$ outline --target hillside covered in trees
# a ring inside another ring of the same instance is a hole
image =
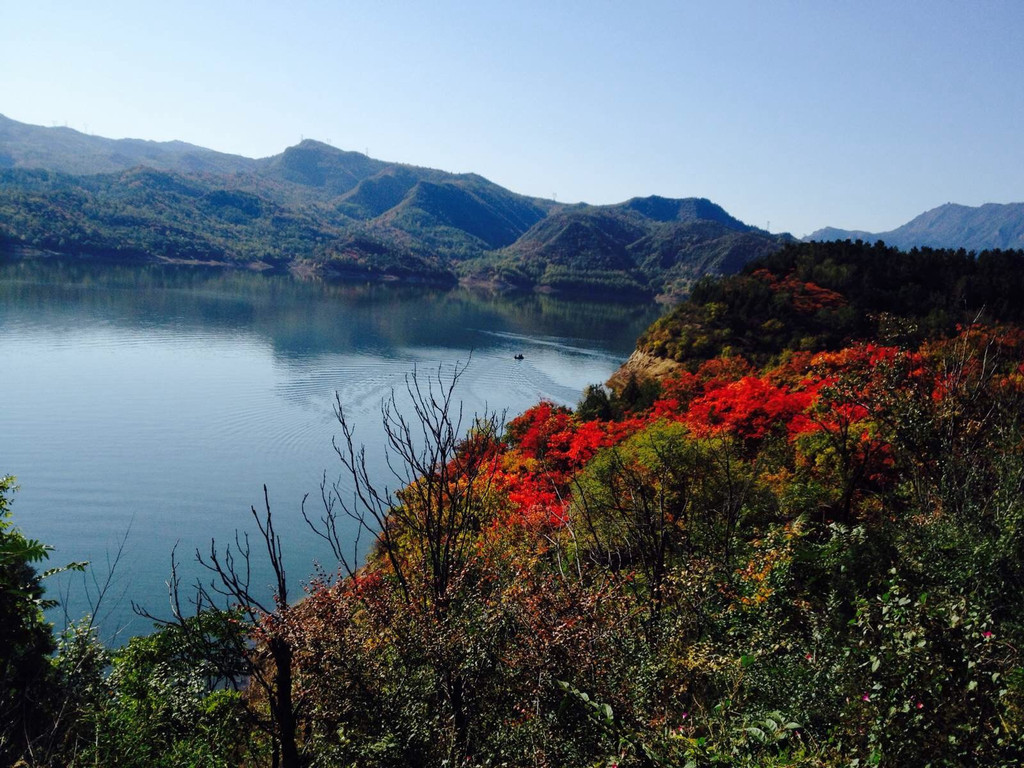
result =
[[[691,368],[712,357],[739,354],[759,365],[787,351],[814,352],[868,340],[908,345],[953,332],[955,326],[997,320],[1015,323],[1024,322],[1024,307],[1019,298],[1024,287],[1024,258],[1021,251],[983,251],[915,249],[905,253],[879,242],[846,242],[793,244],[744,268],[740,274],[721,280],[705,280],[694,288],[691,298],[653,324],[638,342],[637,353],[624,370],[642,373],[645,365],[660,370],[677,366]]]
[[[398,413],[393,400],[382,411],[402,489],[391,495],[366,472],[342,403],[338,402],[340,484],[325,483],[321,508],[305,510],[309,523],[333,545],[340,569],[318,574],[299,602],[280,568],[275,602],[254,601],[243,578],[245,557],[216,549],[207,560],[215,586],[201,590],[197,614],[180,584],[179,615],[110,654],[84,629],[60,638],[55,657],[33,602],[40,597],[26,548],[0,505],[3,609],[26,629],[15,637],[22,663],[1,666],[4,716],[0,755],[34,764],[365,766],[1010,766],[1024,758],[1024,334],[1016,300],[1023,253],[915,252],[841,242],[788,247],[721,281],[700,283],[692,299],[653,326],[640,344],[649,357],[674,362],[657,380],[630,376],[618,391],[589,387],[575,411],[541,402],[504,426],[491,416],[464,423],[457,414],[458,371],[409,378],[415,413]],[[270,510],[255,511],[251,556],[278,560],[288,543]],[[360,554],[338,537],[336,523],[348,515],[359,521],[370,550]]]
[[[275,156],[257,160],[219,153],[182,143],[102,139],[68,129],[28,126],[0,116],[0,248],[10,252],[43,251],[105,259],[182,261],[312,273],[327,277],[415,280],[449,284],[461,279],[498,286],[531,289],[678,296],[702,275],[734,272],[749,260],[778,248],[789,237],[772,235],[738,221],[708,200],[647,197],[607,206],[567,205],[517,194],[474,174],[459,174],[378,160],[307,139]]]

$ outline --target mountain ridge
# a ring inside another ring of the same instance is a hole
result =
[[[957,248],[978,251],[989,249],[1014,249],[1024,247],[1024,203],[988,203],[973,207],[954,203],[947,203],[922,213],[901,226],[886,232],[875,233],[859,230],[847,230],[830,227],[819,229],[802,239],[806,241],[861,240],[868,242],[880,240],[905,250],[916,247]]]
[[[613,205],[568,204],[517,194],[475,173],[459,173],[384,161],[307,138],[274,156],[256,159],[224,154],[182,142],[155,142],[87,136],[71,129],[30,126],[0,116],[0,243],[65,253],[121,258],[211,262],[259,268],[289,269],[306,274],[383,279],[463,280],[499,287],[553,291],[582,291],[678,298],[702,275],[738,269],[747,261],[781,247],[791,237],[771,234],[741,222],[707,198],[636,197]]]

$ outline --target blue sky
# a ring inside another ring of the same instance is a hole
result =
[[[269,156],[307,136],[384,159],[481,174],[516,191],[571,202],[609,203],[647,194],[708,197],[748,223],[801,235],[826,225],[884,231],[944,202],[1024,202],[1024,1],[854,2],[556,2],[335,2],[238,0],[192,2],[7,0],[0,4],[0,113],[22,122],[63,125],[103,136],[185,141],[247,156]]]

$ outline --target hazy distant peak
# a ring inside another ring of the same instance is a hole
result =
[[[814,241],[857,240],[872,241],[878,238],[870,232],[858,230],[849,230],[828,226],[823,228],[816,230],[803,238],[803,241]]]
[[[68,127],[45,127],[22,123],[0,115],[0,165],[8,167],[37,168],[73,174],[92,174],[118,172],[139,165],[170,171],[232,173],[248,171],[254,167],[255,161],[240,156],[222,153],[180,141],[161,142],[142,139],[112,139],[86,134]]]
[[[313,149],[317,148],[329,151],[337,149],[336,148],[325,142],[310,138],[304,138],[294,147],[309,149]]]
[[[817,231],[806,237],[804,241],[861,240],[872,242],[879,240],[906,250],[914,247],[961,248],[978,251],[989,249],[1011,249],[1024,248],[1024,203],[988,203],[974,207],[950,202],[924,212],[905,224],[891,231],[876,233],[854,230],[845,230],[828,227]]]
[[[285,149],[285,153],[291,150],[300,150],[317,152],[321,152],[330,155],[353,157],[359,157],[371,160],[369,156],[361,152],[350,150],[341,149],[331,144],[314,139],[304,138],[297,144]]]

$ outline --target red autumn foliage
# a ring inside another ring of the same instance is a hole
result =
[[[793,275],[788,275],[783,278],[779,278],[767,269],[759,269],[753,273],[753,276],[766,282],[774,293],[788,295],[792,306],[800,314],[812,314],[822,309],[829,308],[836,308],[844,305],[848,302],[841,294],[813,283],[801,281]]]
[[[820,435],[824,442],[801,443],[795,460],[807,470],[813,462],[814,445],[830,445],[844,455],[849,477],[870,494],[890,486],[895,469],[893,454],[880,421],[896,397],[937,398],[962,394],[949,388],[980,376],[987,348],[1005,359],[1019,359],[1024,350],[1024,333],[971,325],[953,339],[925,344],[919,352],[875,343],[855,344],[841,350],[817,353],[792,352],[775,369],[756,371],[746,359],[737,356],[708,360],[695,372],[680,371],[662,382],[662,394],[649,409],[616,421],[580,421],[569,409],[544,401],[510,422],[504,445],[480,440],[472,446],[473,453],[494,461],[494,484],[508,501],[512,520],[525,527],[559,528],[566,523],[574,478],[600,450],[619,443],[660,421],[683,422],[695,438],[722,436],[738,437],[756,451],[761,442],[776,437],[793,444],[801,437]],[[1024,391],[1024,363],[1001,374],[994,386]],[[970,361],[965,368],[951,371],[949,361],[959,355]]]
[[[730,356],[711,359],[706,361],[698,368],[696,376],[706,389],[735,381],[755,373],[753,366],[744,358],[740,356]]]
[[[544,459],[550,455],[554,460],[556,454],[564,450],[565,431],[571,420],[572,413],[563,406],[557,406],[548,401],[542,401],[511,421],[507,426],[506,433],[508,438],[521,454],[529,458]]]
[[[807,424],[798,418],[814,400],[814,392],[810,390],[791,390],[771,384],[763,378],[747,376],[738,381],[708,390],[705,395],[692,403],[685,419],[697,435],[727,432],[745,439],[761,439],[775,429],[784,428],[791,434],[807,430]]]

